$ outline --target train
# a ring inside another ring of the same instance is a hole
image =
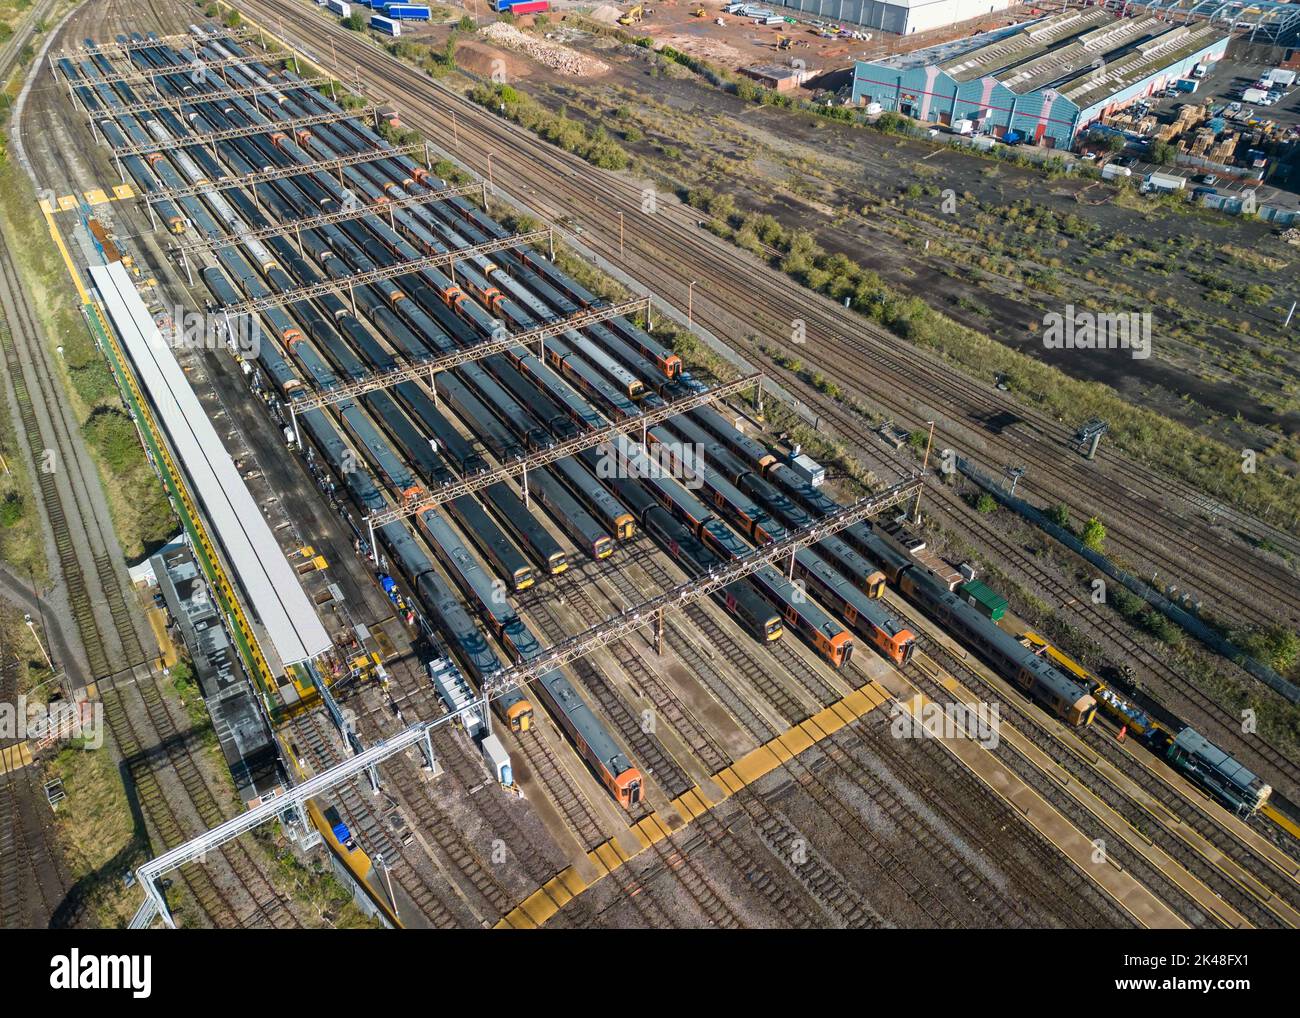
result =
[[[1170,763],[1235,807],[1253,811],[1269,800],[1268,786],[1189,728],[1173,734],[1056,654],[1000,638],[1001,631],[930,559],[902,550],[884,529],[861,523],[816,546],[815,556],[796,558],[799,578],[864,636],[855,619],[856,590],[877,598],[887,578],[1046,707],[1072,724],[1090,724],[1098,708],[1138,732],[1162,737]],[[575,402],[553,379],[560,374],[604,409],[626,414],[686,383],[680,357],[621,317],[585,331],[599,342],[566,334],[540,360],[525,350],[466,374],[457,395],[504,451],[540,449],[593,422],[591,406]],[[444,331],[450,345],[464,342],[464,326],[482,333],[492,321],[467,295],[521,327],[602,303],[536,251],[522,250],[471,262],[456,283],[432,271],[377,285],[368,317],[397,350],[418,355],[428,337]],[[594,474],[591,461],[576,456],[532,477],[534,494],[578,548],[597,558],[609,554],[613,541],[630,539],[639,523],[693,574],[704,574],[741,547],[719,519],[654,502],[625,506]],[[839,507],[711,408],[700,408],[688,422],[716,443],[708,451],[720,478],[710,489],[710,503],[759,545]],[[178,92],[215,130],[255,113],[267,124],[264,136],[217,145],[242,172],[271,167],[315,145],[318,158],[359,139],[361,145],[380,144],[364,125],[323,126],[311,132],[276,131],[274,121],[292,116],[293,79],[286,74],[284,93],[255,102],[193,91],[176,59]],[[402,209],[388,238],[382,220],[370,221],[371,238],[357,223],[328,228],[308,241],[308,250],[328,276],[343,277],[381,259],[410,256],[397,246],[399,236],[422,237],[442,251],[455,244],[452,222],[469,239],[505,235],[500,225],[463,198],[414,214]],[[264,311],[271,333],[298,362],[312,365],[319,388],[332,368],[348,379],[367,369],[349,348],[363,349],[373,370],[377,348],[337,299]],[[437,418],[439,411],[412,386],[395,390],[396,402],[365,401],[428,485],[445,457],[462,474],[487,469],[481,454]],[[233,256],[217,255],[222,268],[202,270],[220,304],[235,303],[235,290],[221,273],[230,272],[245,296],[260,296],[303,280],[306,261],[287,244],[245,242],[240,249],[252,265],[235,272]],[[165,109],[152,119],[113,114],[112,92],[131,100],[127,87],[87,84],[88,74],[75,87],[114,146],[164,138],[180,121]],[[213,234],[259,214],[239,191],[227,200],[211,189],[199,196],[156,205],[170,231]],[[197,146],[123,160],[145,191],[213,180],[226,174],[204,148]],[[447,513],[471,534],[494,532],[501,536],[479,552],[519,590],[534,582],[531,566],[472,499],[447,505]],[[349,186],[377,205],[427,180],[423,169],[395,158],[344,172]],[[758,639],[775,639],[808,617],[770,611],[747,582],[730,586],[722,599],[745,628]],[[292,182],[258,187],[259,195],[291,204],[296,194],[319,210],[338,206],[339,190],[329,178],[314,180],[308,168]],[[422,603],[450,614],[455,599],[434,571],[411,561],[406,579]],[[587,760],[623,802],[635,768],[617,761],[612,742]],[[438,436],[439,450],[432,462],[419,455],[420,437],[397,440],[394,422],[407,414]],[[306,390],[286,360],[263,359],[262,367],[282,397],[291,401]],[[477,675],[501,665],[475,655],[472,619],[461,609],[459,657],[476,661]],[[580,748],[586,722],[565,721],[570,701],[558,686],[548,704]],[[357,443],[379,449],[355,416],[344,422]],[[303,423],[318,445],[327,422],[318,412]],[[410,491],[395,464],[380,470],[394,488]],[[505,517],[527,512],[516,498],[493,509]],[[528,551],[542,571],[556,571],[549,552]],[[299,204],[280,213],[285,219],[307,215],[313,206]],[[525,377],[542,398],[531,401],[517,380]],[[397,538],[386,531],[378,536],[392,557]],[[905,650],[877,647],[905,665]],[[64,59],[59,65],[72,81],[78,68]],[[517,660],[525,655],[517,640],[507,643]]]
[[[1050,658],[1057,667],[1071,675],[1088,689],[1096,699],[1101,712],[1166,760],[1171,766],[1197,784],[1238,815],[1251,816],[1267,805],[1272,793],[1271,787],[1243,765],[1191,727],[1182,727],[1171,719],[1159,720],[1111,687],[1034,631],[1027,631],[1019,637],[1022,643],[1039,655]]]

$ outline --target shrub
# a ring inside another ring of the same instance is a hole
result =
[[[1079,536],[1084,546],[1096,552],[1101,552],[1107,533],[1105,526],[1094,516],[1085,523]]]
[[[22,519],[24,512],[24,504],[20,493],[10,491],[0,502],[0,527],[8,528],[14,526]]]

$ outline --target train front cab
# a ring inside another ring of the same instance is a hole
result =
[[[819,631],[812,634],[813,644],[819,655],[837,669],[842,668],[852,657],[855,642],[851,632],[843,630],[830,637]]]
[[[859,586],[870,598],[877,599],[882,596],[886,585],[886,575],[878,569],[860,578]]]
[[[916,648],[916,638],[910,629],[903,629],[891,636],[881,632],[880,641],[880,648],[889,659],[896,664],[902,666],[910,663]]]
[[[636,535],[636,525],[635,518],[629,513],[618,516],[615,521],[616,537],[620,540],[630,540]]]
[[[533,708],[530,701],[524,698],[520,698],[505,709],[505,719],[510,730],[517,733],[529,731],[532,726],[533,718]]]
[[[629,811],[641,801],[642,795],[642,782],[640,773],[637,768],[629,766],[615,776],[603,775],[605,782],[619,803],[624,809]]]
[[[522,591],[534,585],[535,579],[531,567],[520,567],[514,571],[512,578],[515,592]]]
[[[1085,694],[1070,706],[1066,714],[1067,722],[1076,727],[1090,726],[1095,718],[1097,707],[1096,700],[1089,694]]]
[[[613,539],[606,535],[600,535],[593,543],[589,550],[593,558],[599,560],[607,558],[613,553],[614,547],[614,543]]]

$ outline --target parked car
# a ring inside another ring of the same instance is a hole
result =
[[[1212,187],[1217,184],[1219,179],[1217,175],[1213,173],[1205,173],[1200,176],[1200,182],[1208,187]]]

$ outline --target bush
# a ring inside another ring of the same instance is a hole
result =
[[[83,426],[83,432],[88,441],[100,452],[112,472],[118,474],[127,472],[139,462],[141,456],[138,435],[134,424],[127,415],[116,409],[100,408],[93,413]]]
[[[1233,641],[1252,657],[1282,674],[1290,673],[1300,659],[1300,635],[1293,631],[1278,624],[1261,631],[1257,630],[1241,634],[1234,634]],[[4,518],[0,516],[0,523]]]
[[[998,504],[995,498],[989,492],[982,492],[976,501],[975,508],[980,514],[991,514],[998,508]]]
[[[343,27],[351,31],[360,32],[365,30],[367,26],[367,21],[364,15],[354,12],[346,18],[342,19],[341,23]]]
[[[24,512],[24,505],[22,497],[19,493],[11,491],[0,502],[0,527],[9,528],[14,526],[22,519]]]
[[[1081,541],[1085,547],[1096,552],[1101,552],[1107,535],[1106,527],[1094,516],[1085,523],[1079,536]]]
[[[1058,526],[1067,529],[1069,528],[1069,508],[1062,503],[1048,509],[1045,515],[1050,520]]]
[[[625,169],[630,162],[629,154],[610,137],[601,125],[588,128],[562,111],[557,114],[551,114],[529,96],[507,85],[483,83],[475,86],[468,95],[472,100],[489,109],[500,111],[504,116],[545,139],[599,167],[616,170]]]

